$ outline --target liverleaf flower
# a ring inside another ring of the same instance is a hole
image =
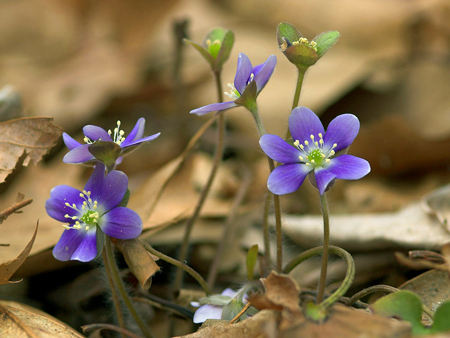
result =
[[[228,59],[230,55],[234,42],[234,32],[220,28],[214,28],[205,38],[202,45],[184,38],[184,41],[195,48],[204,58],[210,65],[212,70],[215,72],[221,71],[223,65]]]
[[[128,197],[128,178],[124,172],[114,170],[105,175],[105,166],[101,163],[97,163],[91,176],[82,191],[66,185],[58,185],[51,190],[50,197],[44,205],[49,216],[63,223],[64,231],[60,239],[53,249],[53,256],[60,261],[75,260],[86,262],[93,260],[102,253],[105,234],[113,238],[122,239],[130,239],[138,237],[142,232],[143,224],[139,214],[124,206]]]
[[[234,84],[227,84],[230,88],[230,92],[225,94],[233,100],[220,103],[211,104],[191,111],[190,114],[196,114],[200,116],[215,111],[219,111],[239,106],[243,106],[247,107],[250,105],[256,104],[256,98],[267,83],[273,72],[277,62],[276,56],[272,55],[262,64],[253,67],[251,62],[245,54],[240,53],[238,57],[237,67]]]
[[[245,292],[249,287],[245,287],[237,292],[229,288],[225,289],[220,295],[214,295],[200,299],[199,302],[191,302],[191,306],[198,307],[200,308],[195,312],[193,320],[194,323],[202,323],[208,319],[220,319],[230,321],[243,309],[247,302],[248,297]],[[242,320],[246,319],[248,315],[254,315],[257,311],[255,308],[251,307],[239,318]]]
[[[301,186],[308,174],[311,181],[318,189],[321,195],[332,185],[335,179],[357,180],[370,173],[370,165],[366,160],[350,155],[344,154],[359,132],[360,124],[356,116],[349,114],[340,115],[331,121],[326,132],[318,116],[308,108],[302,107],[297,107],[292,112],[289,118],[289,129],[294,141],[292,146],[277,135],[265,134],[260,139],[260,146],[269,157],[282,164],[275,168],[269,176],[267,184],[269,190],[277,196],[294,192]]]
[[[302,36],[302,34],[291,24],[282,22],[278,25],[277,32],[277,39],[279,48],[283,52],[290,62],[297,66],[300,69],[306,69],[316,63],[337,41],[340,35],[340,33],[336,31],[325,32],[317,36],[310,41]]]
[[[93,163],[99,161],[104,163],[110,171],[122,161],[121,156],[129,153],[134,150],[143,143],[151,141],[157,138],[161,133],[157,133],[147,137],[143,137],[145,125],[145,118],[140,118],[129,135],[125,137],[125,132],[120,129],[121,123],[119,120],[117,126],[113,131],[109,130],[107,131],[100,127],[92,125],[88,125],[83,128],[84,138],[85,144],[82,144],[71,137],[67,133],[63,133],[63,138],[64,142],[70,151],[64,156],[63,161],[66,163]]]

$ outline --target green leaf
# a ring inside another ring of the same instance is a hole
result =
[[[248,250],[246,262],[247,270],[247,276],[249,280],[252,280],[254,276],[254,270],[258,257],[258,246],[259,245],[255,244]]]
[[[232,48],[234,44],[234,34],[233,32],[229,30],[225,35],[222,41],[222,44],[216,59],[215,68],[217,70],[221,69],[223,65],[228,59],[231,53]]]
[[[330,32],[326,32],[322,33],[313,39],[317,44],[316,49],[317,47],[317,52],[319,60],[335,43],[336,43],[340,36],[340,33],[337,31],[328,31]]]
[[[282,45],[284,41],[283,42],[283,37],[288,39],[290,43],[297,41],[302,37],[302,34],[292,25],[288,23],[283,22],[278,25],[277,30],[277,36],[278,46]]]
[[[251,81],[246,87],[244,91],[240,97],[236,100],[234,102],[239,105],[246,107],[249,111],[253,112],[256,105],[257,90],[257,86],[255,81]]]
[[[187,39],[184,39],[183,41],[188,44],[195,48],[210,65],[212,68],[214,65],[215,61],[214,59],[208,51],[202,46],[194,42]]]
[[[396,317],[409,322],[412,326],[412,334],[421,334],[429,332],[421,323],[422,309],[422,302],[419,296],[410,291],[403,290],[401,291],[395,292],[381,298],[370,306],[374,313],[380,315],[387,317]]]
[[[224,307],[222,313],[221,319],[229,321],[236,317],[243,308],[244,307],[242,303],[236,299],[234,299]],[[240,320],[243,320],[247,318],[247,316],[245,313],[239,317]]]
[[[228,31],[222,28],[214,28],[209,32],[205,38],[204,43],[205,46],[207,46],[207,40],[210,40],[211,43],[217,40],[220,42],[222,42]]]
[[[432,333],[443,332],[450,331],[450,302],[446,302],[440,306],[436,311],[434,317],[434,321],[430,331]]]

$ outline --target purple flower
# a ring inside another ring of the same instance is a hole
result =
[[[277,62],[276,56],[274,55],[269,56],[265,63],[253,67],[248,57],[244,54],[240,53],[238,58],[237,69],[234,81],[234,85],[228,84],[231,90],[230,93],[224,93],[232,99],[231,101],[221,103],[211,104],[191,111],[190,114],[196,114],[200,116],[210,112],[223,110],[235,107],[242,104],[235,102],[243,95],[245,90],[250,83],[254,81],[256,85],[256,97],[264,87],[270,78],[273,72]],[[252,100],[256,100],[255,96]]]
[[[199,324],[197,323],[202,323],[208,319],[221,319],[223,310],[225,306],[229,304],[238,293],[227,287],[220,295],[214,295],[207,298],[201,299],[201,303],[197,302],[191,302],[191,305],[199,308],[194,315],[193,322]],[[202,300],[212,304],[205,304],[201,306]]]
[[[278,136],[267,134],[260,137],[260,146],[267,155],[274,160],[283,164],[275,168],[269,176],[267,184],[270,191],[277,195],[281,195],[291,193],[299,189],[304,180],[309,173],[314,173],[312,180],[316,185],[321,195],[329,188],[331,183],[336,179],[356,180],[362,178],[370,172],[370,165],[366,160],[350,155],[340,155],[335,153],[345,152],[358,134],[360,126],[359,121],[356,116],[349,114],[340,115],[331,121],[326,132],[318,116],[308,108],[302,107],[297,107],[292,112],[289,118],[289,128],[294,141],[294,147]]]
[[[144,142],[152,141],[158,137],[160,133],[155,134],[147,137],[143,137],[145,125],[145,118],[140,118],[131,132],[127,137],[124,137],[124,131],[120,129],[121,122],[117,121],[117,127],[112,131],[110,130],[107,132],[102,128],[92,125],[88,125],[83,128],[83,132],[85,136],[84,140],[87,144],[82,144],[75,140],[67,134],[63,132],[63,140],[70,151],[64,156],[63,161],[66,163],[83,163],[93,161],[97,161],[96,157],[92,155],[89,150],[89,146],[97,141],[112,142],[120,146],[119,153],[121,156],[132,151],[138,146]],[[121,162],[121,158],[113,160],[118,164]]]
[[[120,206],[127,192],[128,186],[128,178],[122,171],[112,171],[105,177],[105,166],[101,163],[97,163],[93,173],[82,191],[76,189],[66,185],[58,185],[51,190],[50,197],[45,203],[46,210],[49,216],[59,221],[64,222],[63,226],[65,229],[60,239],[53,249],[53,256],[60,261],[75,260],[87,262],[92,260],[101,254],[105,234],[111,237],[121,239],[130,239],[138,237],[142,233],[143,225],[140,216],[131,209]]]

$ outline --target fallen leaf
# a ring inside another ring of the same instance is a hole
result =
[[[34,118],[21,118],[0,123],[0,183],[4,182],[6,177],[12,172],[20,158],[25,152],[25,156],[22,165],[27,166],[30,161],[35,165],[39,162],[46,153],[51,149],[62,134],[62,129],[52,123],[53,118],[38,117]]]
[[[38,228],[38,223],[32,238],[28,244],[25,248],[16,259],[12,260],[13,261],[6,262],[0,265],[0,285],[12,283],[16,283],[9,280],[16,271],[23,263],[28,256],[35,240]]]
[[[444,226],[448,229],[448,219],[450,216],[450,184],[443,187],[438,189],[437,189],[425,196],[422,200],[422,206],[426,213],[430,215],[435,216],[441,223]]]
[[[0,300],[0,337],[29,338],[52,338],[56,337],[65,338],[85,338],[83,336],[68,326],[57,319],[41,311],[30,306],[14,302]]]
[[[138,238],[127,240],[113,239],[113,242],[122,253],[127,264],[131,271],[138,280],[141,285],[142,289],[149,289],[151,285],[152,277],[160,268],[156,263],[154,257],[147,251]]]

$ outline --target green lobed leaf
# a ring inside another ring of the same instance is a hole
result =
[[[288,23],[282,22],[278,25],[277,30],[277,36],[278,46],[282,45],[284,41],[283,42],[283,37],[287,38],[290,42],[291,43],[295,41],[298,41],[302,36],[302,34],[292,25]]]
[[[381,298],[371,305],[370,307],[375,314],[387,317],[396,317],[409,322],[412,326],[412,334],[420,334],[430,332],[421,324],[422,308],[422,302],[419,296],[410,291],[403,290],[401,291],[395,292]]]
[[[434,317],[434,321],[432,326],[430,330],[431,333],[445,332],[450,331],[450,302],[444,302],[436,311]]]
[[[183,41],[188,44],[195,48],[210,65],[212,67],[214,67],[215,60],[214,59],[208,51],[202,46],[194,42],[187,39],[184,39]]]
[[[259,245],[255,244],[248,250],[246,262],[247,270],[247,276],[249,280],[252,280],[254,276],[254,270],[258,257],[258,246]]]
[[[228,59],[231,53],[232,48],[234,44],[234,34],[232,31],[228,30],[225,35],[222,41],[222,44],[216,59],[215,65],[215,69],[217,70],[221,69],[223,65]]]
[[[322,33],[313,39],[317,44],[316,49],[317,47],[317,52],[319,60],[335,43],[336,43],[340,36],[340,33],[337,31],[328,31],[330,32],[326,32]]]

